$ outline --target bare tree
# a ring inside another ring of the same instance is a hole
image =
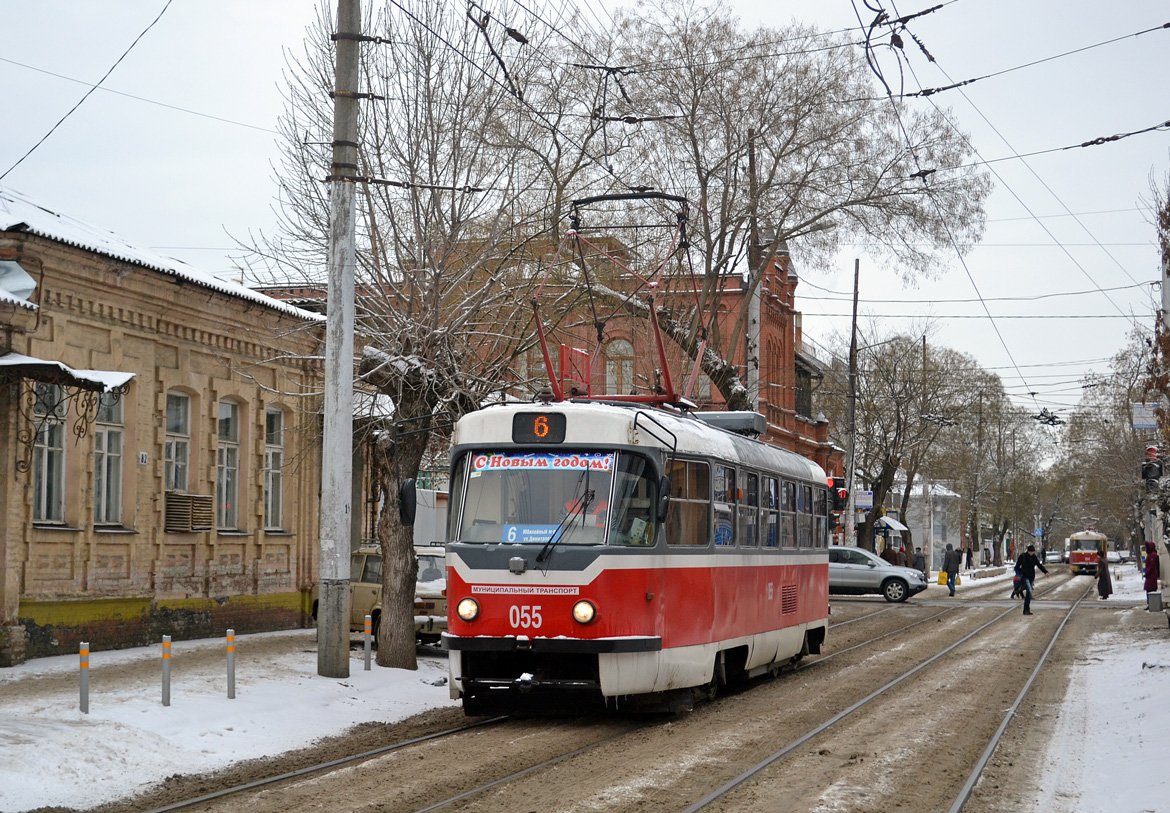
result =
[[[983,228],[983,202],[991,188],[985,173],[969,169],[920,175],[917,166],[958,167],[969,152],[965,138],[951,130],[940,112],[916,113],[881,99],[861,51],[843,40],[805,27],[744,29],[724,6],[705,6],[690,0],[662,0],[641,5],[618,18],[615,59],[631,68],[602,113],[612,128],[629,128],[612,160],[616,173],[692,200],[697,216],[689,235],[699,262],[703,293],[696,308],[679,297],[668,311],[672,338],[693,356],[699,348],[700,314],[716,312],[727,273],[754,271],[782,246],[798,244],[810,259],[829,257],[840,241],[865,241],[909,278],[938,272],[940,256],[978,240]],[[733,363],[747,314],[741,313],[733,328],[722,336],[713,324],[703,368],[732,408],[743,408],[746,394]]]
[[[413,599],[416,570],[412,529],[403,525],[396,509],[401,483],[415,476],[433,434],[518,384],[513,362],[531,345],[531,294],[566,195],[578,194],[599,172],[587,156],[599,126],[586,115],[570,115],[596,88],[578,81],[578,97],[570,99],[564,88],[567,59],[549,31],[543,40],[523,36],[520,29],[548,30],[531,16],[505,21],[477,3],[469,11],[417,0],[367,8],[363,30],[377,40],[362,46],[362,91],[371,95],[361,116],[358,179],[357,335],[365,345],[358,367],[361,384],[393,400],[393,422],[365,421],[381,505],[376,528],[384,559],[378,664],[414,669]],[[320,144],[330,130],[331,26],[326,3],[300,57],[290,60],[284,129],[286,158],[280,174],[282,229],[254,247],[268,278],[285,282],[317,279],[324,264],[328,203],[321,182],[328,172],[328,156]]]
[[[873,530],[888,496],[898,483],[903,490],[899,498],[904,517],[916,477],[931,468],[936,445],[957,429],[956,425],[965,415],[975,395],[970,383],[981,374],[974,359],[947,348],[929,347],[922,336],[883,336],[877,328],[861,329],[859,341],[856,420],[852,439],[848,435],[850,429],[847,372],[840,364],[829,373],[818,393],[818,408],[824,411],[834,429],[834,441],[845,448],[853,444],[857,469],[867,473],[866,479],[873,493],[873,504],[858,529],[858,544],[872,550]]]

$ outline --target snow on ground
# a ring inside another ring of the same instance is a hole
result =
[[[152,690],[144,694],[140,687],[112,688],[91,679],[90,714],[79,712],[77,683],[57,680],[54,689],[36,693],[33,701],[14,699],[38,679],[78,672],[77,655],[40,659],[0,672],[0,812],[13,813],[51,805],[85,808],[138,792],[173,774],[209,771],[239,760],[289,751],[362,722],[399,720],[425,710],[451,704],[445,683],[446,663],[442,657],[420,657],[419,672],[379,668],[364,672],[361,650],[353,650],[349,679],[318,677],[313,630],[236,637],[241,652],[253,639],[287,635],[291,646],[261,674],[237,672],[237,698],[226,699],[224,663],[209,657],[208,666],[193,669],[183,655],[201,648],[222,649],[222,641],[175,642],[171,706],[162,707],[159,686],[160,646],[91,654],[91,666],[114,664],[137,665],[150,674]],[[1045,762],[1048,767],[1037,781],[1036,813],[1164,810],[1170,787],[1166,765],[1170,763],[1170,709],[1163,692],[1170,673],[1170,638],[1149,641],[1093,640],[1088,657],[1074,669],[1066,706],[1084,708],[1083,714],[1062,714]],[[1144,600],[1140,575],[1134,566],[1119,566],[1114,584],[1117,599]],[[938,599],[946,589],[933,584],[924,597]],[[994,578],[1010,591],[1010,571]],[[964,585],[988,583],[982,580],[964,580]],[[1107,769],[1125,763],[1124,772]]]
[[[291,638],[285,654],[268,663],[263,671],[236,669],[236,698],[226,698],[226,659],[207,658],[208,666],[191,666],[186,654],[200,648],[223,651],[224,641],[189,641],[173,643],[171,706],[161,704],[161,645],[91,654],[90,714],[80,713],[77,681],[17,706],[8,700],[12,686],[45,676],[78,671],[78,655],[37,659],[0,672],[0,811],[7,813],[54,805],[85,808],[143,791],[168,776],[213,770],[239,761],[296,749],[365,721],[394,722],[431,708],[450,704],[445,657],[420,656],[418,672],[382,668],[374,664],[365,672],[361,650],[351,650],[350,678],[334,679],[317,676],[315,630],[236,636],[238,653],[256,638],[281,636]],[[113,664],[139,665],[150,677],[149,691],[143,693],[141,680],[124,680],[126,687],[115,686],[96,669]]]

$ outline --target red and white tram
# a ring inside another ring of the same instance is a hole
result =
[[[756,413],[688,413],[636,403],[570,402],[496,405],[464,416],[454,428],[447,556],[449,627],[443,642],[449,653],[451,691],[468,714],[576,710],[585,706],[669,711],[714,694],[718,685],[779,669],[821,649],[827,631],[829,503],[824,470],[805,458],[747,437],[738,430],[761,431]]]
[[[1107,536],[1096,531],[1086,530],[1069,535],[1069,560],[1070,570],[1075,574],[1081,574],[1096,575],[1098,567],[1098,550],[1108,550]]]

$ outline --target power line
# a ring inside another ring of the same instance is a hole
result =
[[[105,87],[100,87],[89,82],[64,75],[6,58],[0,56],[0,61],[32,71],[70,82],[83,85],[92,89],[99,89],[105,92],[153,105],[188,114],[258,131],[279,135],[279,131],[185,108]]]
[[[1128,39],[1137,37],[1151,32],[1170,29],[1170,22],[1166,24],[1107,40],[1052,56],[1040,59],[1010,68],[954,83],[950,85],[938,88],[930,88],[903,95],[907,97],[927,97],[942,92],[967,86],[983,79],[995,77],[1069,56]]]
[[[51,136],[53,132],[81,106],[104,81],[131,51],[148,31],[153,27],[168,9],[173,0],[167,0],[165,5],[153,21],[137,36],[126,50],[114,63],[94,86],[90,88],[76,104],[38,141],[19,159],[0,176],[0,182],[27,158],[42,144]]]
[[[982,301],[990,302],[1034,301],[1052,298],[1098,294],[1101,290],[1110,291],[1130,290],[1147,287],[1153,283],[1138,283],[1133,285],[1119,286],[1109,288],[1067,292],[1059,292],[1029,296],[1009,297],[994,297],[982,299],[909,299],[905,298],[893,299],[859,299],[858,303],[881,304],[968,304]],[[801,299],[815,301],[852,301],[852,293],[836,291],[823,287],[802,278],[801,283],[834,295],[830,297],[819,297],[800,295]]]

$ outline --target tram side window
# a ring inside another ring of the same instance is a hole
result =
[[[782,484],[781,503],[781,546],[787,548],[795,548],[797,543],[796,528],[796,508],[797,500],[796,495],[797,487],[794,483],[784,480]]]
[[[775,548],[780,545],[780,507],[779,482],[776,478],[764,477],[762,481],[762,525],[764,536],[764,543],[766,547]]]
[[[825,548],[828,543],[828,524],[827,517],[828,511],[827,490],[818,488],[814,492],[814,536],[813,545],[817,548]]]
[[[716,546],[730,546],[735,544],[735,506],[738,496],[738,490],[736,484],[736,470],[728,466],[716,465],[714,476],[714,542]]]
[[[797,532],[798,546],[802,548],[812,547],[813,542],[812,489],[810,485],[797,485]]]
[[[620,458],[616,481],[615,500],[615,510],[611,518],[609,542],[616,545],[653,545],[655,541],[654,507],[657,501],[657,483],[653,480],[651,467],[646,459],[639,456],[623,454]]]
[[[668,473],[671,479],[671,498],[666,527],[667,542],[672,545],[707,546],[710,524],[711,493],[710,468],[706,462],[674,460]]]
[[[759,544],[758,536],[759,514],[759,477],[756,473],[740,473],[740,481],[742,486],[741,497],[737,512],[737,538],[741,546],[754,547]]]

